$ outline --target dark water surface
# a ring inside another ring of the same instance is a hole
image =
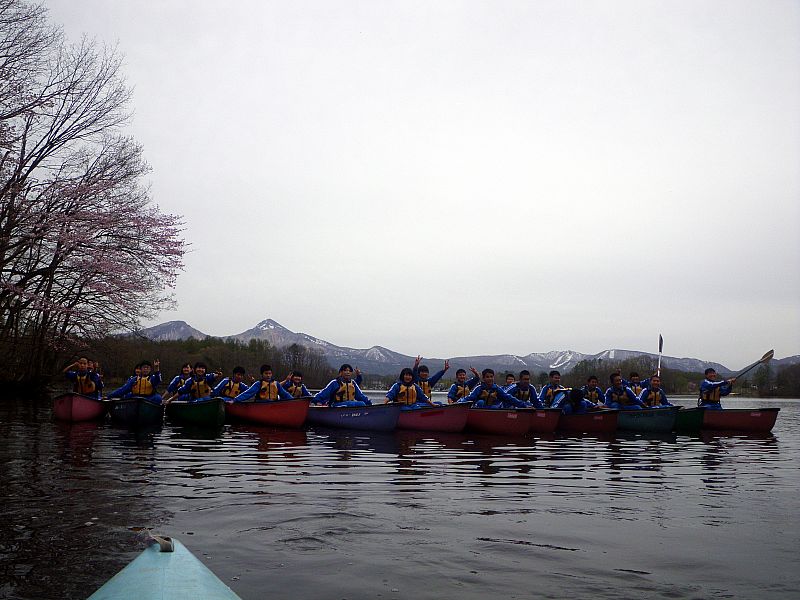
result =
[[[481,435],[401,432],[385,434],[314,429],[292,431],[237,425],[210,432],[168,426],[151,431],[132,432],[102,424],[53,423],[48,402],[0,402],[0,598],[84,598],[144,549],[140,527],[178,538],[243,598],[341,599],[510,598],[800,598],[800,400],[735,399],[725,403],[731,407],[781,406],[774,433],[760,436],[617,435],[613,437],[545,437],[501,438]]]

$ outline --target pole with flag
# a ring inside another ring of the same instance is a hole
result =
[[[662,356],[663,346],[663,338],[661,334],[659,334],[659,346],[658,350],[659,354],[658,358],[657,375],[660,377],[661,360]]]

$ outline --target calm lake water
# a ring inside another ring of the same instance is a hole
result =
[[[0,598],[85,598],[144,549],[142,528],[178,538],[244,599],[603,598],[800,598],[800,400],[728,399],[729,407],[781,406],[778,423],[770,436],[730,436],[622,435],[599,437],[564,436],[504,438],[472,434],[374,433],[311,429],[294,431],[235,425],[211,433],[171,426],[135,433],[105,424],[67,424],[52,422],[49,402],[0,402]]]

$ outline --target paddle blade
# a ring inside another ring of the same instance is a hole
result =
[[[769,351],[763,355],[759,362],[765,363],[766,362],[772,359],[774,355],[774,350]]]
[[[659,334],[659,352],[660,354],[663,350],[663,338],[661,334]]]

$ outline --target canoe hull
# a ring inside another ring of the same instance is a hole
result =
[[[673,431],[678,411],[678,407],[665,407],[661,408],[648,408],[640,410],[623,410],[619,412],[617,425],[617,429],[624,430],[642,432],[653,432],[664,433]]]
[[[556,431],[562,414],[561,409],[537,409],[532,411],[529,431],[533,433],[552,433]]]
[[[302,426],[306,420],[309,408],[309,398],[299,398],[290,400],[243,402],[226,402],[226,413],[233,420],[281,427],[298,428]]]
[[[472,431],[501,435],[519,436],[527,433],[531,426],[532,412],[527,410],[505,409],[492,409],[470,408],[466,428]]]
[[[705,409],[694,407],[689,408],[683,407],[676,413],[675,431],[679,433],[684,433],[699,432],[702,427]]]
[[[208,398],[210,399],[195,402],[173,401],[167,404],[165,411],[168,418],[172,421],[183,424],[210,427],[217,427],[223,424],[225,419],[225,404],[222,398]]]
[[[132,427],[154,425],[160,425],[163,421],[164,407],[161,403],[156,404],[142,397],[134,397],[125,399],[114,399],[111,404],[111,408],[110,412],[112,421],[120,425]]]
[[[617,430],[619,410],[601,410],[582,414],[561,415],[558,427],[560,431],[583,433],[613,433]]]
[[[336,428],[355,429],[378,431],[391,431],[395,429],[401,412],[399,405],[375,405],[360,407],[308,407],[307,422],[313,424]]]
[[[463,403],[433,407],[400,412],[396,428],[400,429],[426,431],[455,432],[461,432],[466,426],[471,403]]]
[[[720,410],[704,410],[702,429],[750,432],[770,432],[775,424],[780,408],[744,409],[731,409],[727,408]]]
[[[178,541],[173,539],[174,552],[160,552],[157,544],[150,546],[88,598],[92,600],[118,600],[135,598],[139,600],[159,600],[163,599],[188,600],[208,599],[213,600],[242,600],[235,593]]]
[[[58,420],[74,422],[89,421],[103,418],[108,411],[109,402],[74,393],[68,393],[57,396],[53,401],[53,415]]]

